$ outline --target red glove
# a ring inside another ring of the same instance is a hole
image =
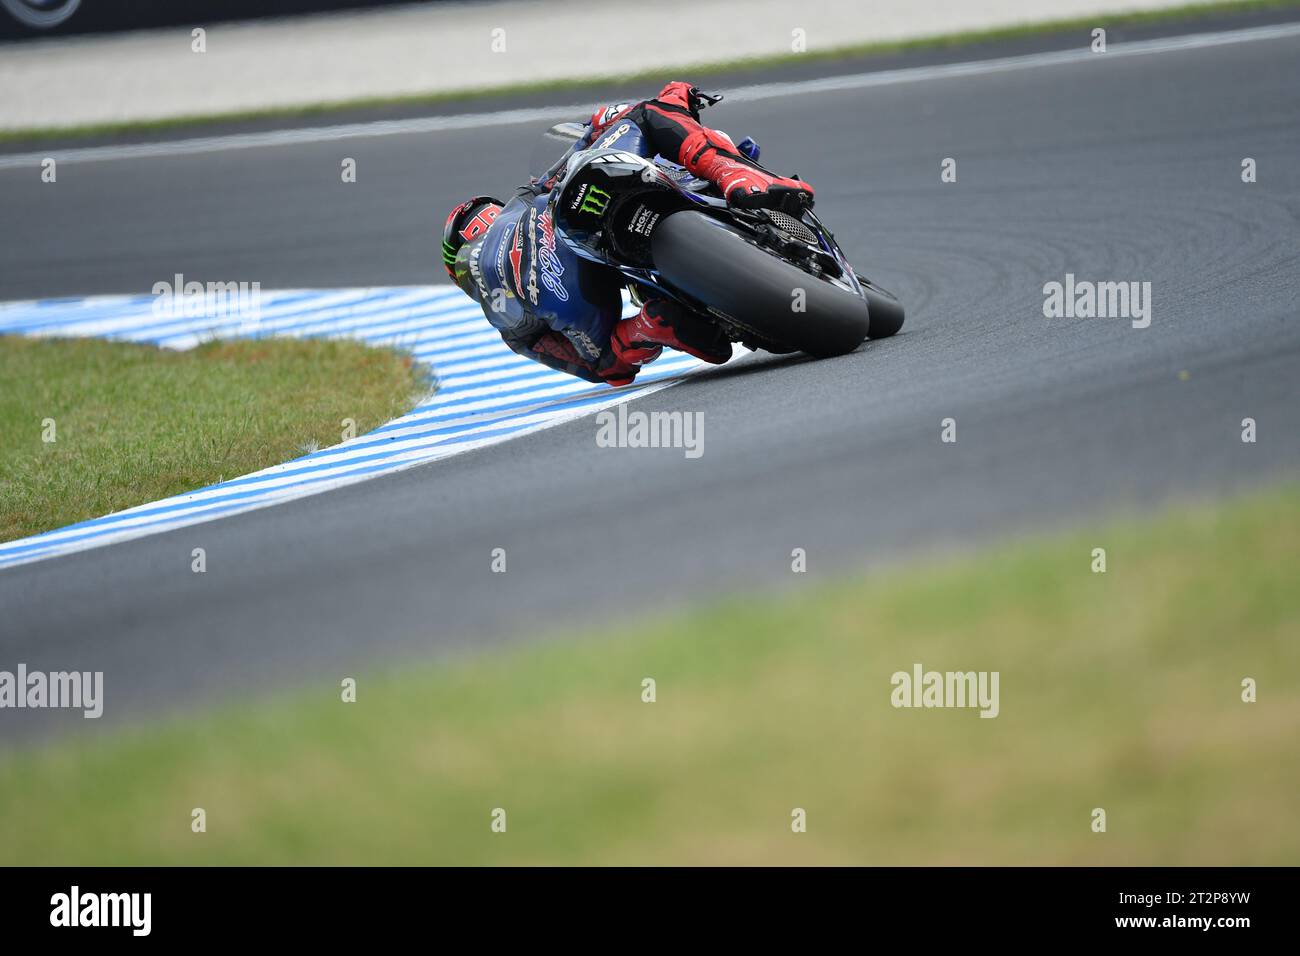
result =
[[[619,386],[631,383],[639,371],[641,366],[658,358],[662,351],[662,346],[647,342],[632,343],[624,336],[620,337],[620,330],[626,331],[628,320],[622,320],[616,326],[611,336],[609,348],[602,357],[598,366],[597,374],[612,386]]]
[[[632,109],[630,103],[606,106],[598,106],[589,120],[590,132],[589,136],[592,141],[612,124]]]

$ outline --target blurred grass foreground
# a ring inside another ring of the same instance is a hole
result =
[[[355,703],[343,702],[339,679],[95,742],[67,740],[0,760],[0,864],[491,864],[1295,864],[1300,861],[1300,573],[1300,486],[1224,505],[1184,506],[1154,520],[1113,524],[1099,531],[1007,545],[962,559],[801,588],[784,596],[731,602],[644,623],[628,634],[550,641],[465,661],[359,678]],[[987,720],[973,707],[895,708],[893,674],[924,670],[998,672],[998,714]],[[205,809],[206,833],[191,832],[191,812]],[[1105,548],[1107,569],[1096,573],[1094,548]]]

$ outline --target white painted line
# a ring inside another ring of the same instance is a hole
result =
[[[150,143],[59,149],[0,156],[0,169],[34,167],[51,155],[61,163],[150,158],[399,135],[410,135],[578,118],[591,112],[591,103],[476,113],[221,135]],[[1110,45],[1106,53],[1095,53],[1084,43],[1077,49],[948,64],[855,74],[802,81],[752,85],[727,92],[728,100],[741,102],[974,76],[1043,67],[1176,52],[1300,36],[1300,22],[1195,34]]]

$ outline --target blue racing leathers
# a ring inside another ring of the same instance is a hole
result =
[[[553,175],[519,188],[492,223],[482,241],[461,248],[457,268],[467,268],[487,319],[514,351],[547,365],[597,383],[606,380],[597,372],[607,358],[611,334],[622,313],[622,277],[614,270],[581,258],[556,238],[552,205]],[[612,146],[646,155],[645,140],[635,123],[624,121],[594,142],[591,132],[574,144],[570,152],[587,148]]]

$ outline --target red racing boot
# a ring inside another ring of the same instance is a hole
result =
[[[666,84],[654,99],[646,101],[617,116],[627,115],[639,124],[656,150],[666,157],[674,158],[690,172],[717,185],[729,203],[740,208],[776,208],[797,216],[804,208],[813,206],[813,188],[800,180],[775,176],[739,152],[729,137],[700,123],[699,112],[702,107],[720,100],[681,80]]]
[[[812,187],[802,181],[772,175],[736,151],[730,140],[716,131],[701,126],[685,138],[679,160],[692,174],[716,184],[730,205],[743,209],[772,208],[797,216],[803,209],[812,205],[814,194]]]

